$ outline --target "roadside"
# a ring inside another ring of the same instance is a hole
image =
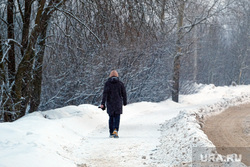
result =
[[[237,106],[228,108],[223,112],[218,115],[212,116],[206,119],[205,124],[203,130],[208,137],[209,140],[213,142],[217,149],[218,153],[225,155],[231,154],[236,153],[234,154],[242,155],[242,162],[248,166],[250,166],[250,104],[245,104]]]

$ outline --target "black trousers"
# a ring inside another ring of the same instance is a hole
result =
[[[112,115],[109,115],[109,131],[111,135],[115,129],[118,131],[119,131],[120,118],[120,114],[116,114]]]

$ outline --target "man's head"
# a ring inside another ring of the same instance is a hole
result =
[[[116,70],[112,70],[110,73],[109,77],[119,77],[118,72]]]

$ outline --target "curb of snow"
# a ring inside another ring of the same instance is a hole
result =
[[[231,98],[222,98],[219,102],[212,104],[206,105],[197,109],[193,110],[183,110],[174,118],[165,122],[165,123],[161,125],[160,131],[161,131],[160,144],[157,149],[156,153],[154,155],[155,163],[157,163],[157,166],[195,166],[195,162],[192,162],[192,151],[197,147],[207,148],[201,152],[208,155],[212,155],[220,156],[225,158],[226,157],[218,154],[214,145],[208,138],[207,136],[201,129],[203,122],[206,117],[220,113],[229,107],[239,105],[250,101],[250,92],[245,93],[241,92],[240,94],[235,97]],[[220,167],[221,165],[228,166],[234,166],[233,162],[221,162]],[[242,163],[237,163],[237,166],[246,166]]]

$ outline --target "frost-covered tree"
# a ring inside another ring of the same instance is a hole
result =
[[[130,101],[149,100],[153,98],[158,101],[166,97],[169,90],[168,75],[160,76],[159,71],[167,73],[167,68],[163,65],[168,63],[168,57],[163,57],[164,52],[168,52],[167,41],[164,45],[160,42],[156,42],[158,38],[162,38],[157,31],[159,25],[157,24],[158,16],[156,2],[138,1],[125,0],[121,1],[99,1],[87,0],[80,3],[73,3],[64,10],[64,15],[58,14],[53,22],[52,33],[55,38],[50,38],[49,42],[51,46],[47,51],[46,64],[44,80],[42,109],[57,107],[64,105],[87,103],[99,104],[104,82],[107,77],[110,70],[114,68],[118,70],[122,79],[126,85]],[[165,78],[166,83],[156,86],[152,90],[152,83],[156,83],[154,79],[160,82]],[[73,15],[84,21],[80,23],[78,20],[72,19]],[[158,92],[164,90],[165,94],[157,96]],[[61,76],[55,71],[60,68]],[[98,38],[91,36],[92,31]],[[54,64],[53,60],[62,60]],[[55,19],[58,17],[62,18],[59,20]],[[160,67],[157,63],[162,63]],[[149,96],[153,93],[154,97]],[[50,87],[54,88],[52,91]]]
[[[174,56],[173,75],[173,82],[172,97],[173,101],[178,102],[179,93],[180,89],[179,82],[180,84],[180,77],[181,61],[182,57],[190,51],[190,46],[193,42],[193,40],[190,41],[190,38],[186,38],[190,32],[194,30],[194,27],[204,23],[211,18],[215,16],[225,9],[230,3],[230,1],[223,1],[219,0],[209,1],[193,1],[181,0],[177,1],[173,0],[171,1],[167,1],[166,5],[167,9],[166,17],[173,19],[175,25],[173,29],[176,33],[176,50],[173,55]],[[194,60],[197,61],[197,52]],[[193,66],[197,68],[197,64]],[[197,74],[197,69],[192,70],[196,70]]]
[[[0,5],[1,11],[1,29],[3,30],[1,34],[1,76],[1,87],[2,91],[1,102],[1,109],[4,121],[11,121],[23,116],[27,112],[31,112],[36,111],[40,103],[40,98],[42,74],[42,68],[45,45],[45,41],[47,36],[47,30],[49,26],[51,17],[56,10],[63,6],[66,0],[22,0],[15,1],[13,0],[3,0]]]
[[[28,112],[84,103],[99,104],[102,95],[103,85],[111,69],[117,69],[126,86],[128,94],[129,102],[144,101],[160,101],[172,96],[174,101],[178,101],[179,91],[183,93],[193,92],[191,84],[195,82],[208,84],[213,83],[217,85],[227,85],[234,81],[240,83],[249,83],[249,31],[249,4],[247,0],[204,0],[150,0],[123,0],[119,1],[109,0],[75,0],[71,1],[51,0],[2,0],[0,4],[0,83],[1,87],[0,106],[2,115],[0,119],[13,120]],[[10,119],[11,115],[17,117]]]
[[[229,85],[233,82],[240,84],[249,84],[249,45],[249,33],[248,29],[249,25],[249,2],[244,0],[234,1],[235,2],[230,4],[229,8],[228,8],[218,15],[209,20],[208,24],[199,26],[199,32],[203,37],[200,42],[198,53],[201,57],[200,58],[200,63],[197,81],[203,83],[213,83],[217,85]]]
[[[224,66],[217,66],[214,64],[225,61],[221,59],[213,58],[214,53],[222,52],[221,48],[216,52],[212,47],[217,45],[212,42],[221,39],[220,30],[216,31],[216,26],[213,25],[232,1],[161,1],[133,1],[127,0],[119,1],[99,1],[87,0],[76,3],[72,3],[64,14],[58,22],[54,22],[53,33],[56,38],[50,38],[53,46],[48,49],[48,56],[46,62],[45,77],[43,89],[43,97],[41,109],[57,107],[65,105],[87,103],[98,104],[102,91],[103,82],[108,75],[108,71],[114,68],[118,69],[128,89],[129,98],[131,102],[145,100],[159,101],[169,97],[172,89],[175,97],[178,98],[179,90],[191,83],[187,80],[195,80],[196,82],[211,83],[215,83],[221,79],[215,76],[219,67],[224,69]],[[69,15],[79,16],[84,22],[80,23],[76,20],[69,19]],[[48,60],[61,60],[60,63],[52,63]],[[211,41],[211,45],[203,45],[205,41]],[[57,74],[56,69],[61,69],[62,75]],[[212,73],[206,81],[205,80],[207,73]],[[92,31],[99,38],[90,35]],[[183,2],[184,6],[182,8],[179,2]],[[209,59],[204,55],[210,53]],[[174,83],[174,87],[170,88],[171,83]],[[212,60],[217,63],[207,63]],[[184,23],[178,25],[178,21]],[[50,87],[54,88],[52,91]]]

